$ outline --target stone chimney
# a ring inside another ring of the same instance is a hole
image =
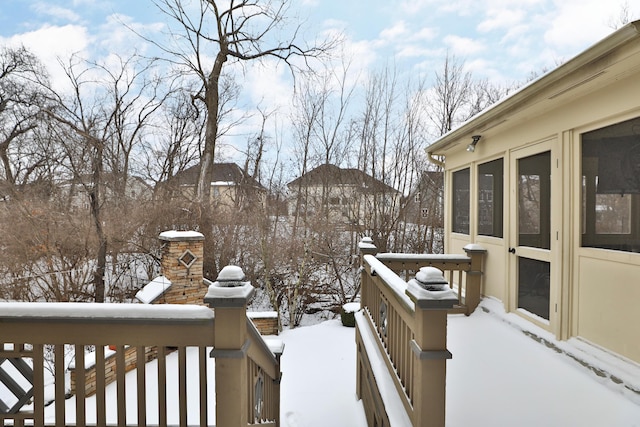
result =
[[[161,274],[171,282],[171,287],[162,295],[162,302],[170,304],[191,304],[204,305],[203,301],[207,288],[203,283],[203,246],[204,238],[203,234],[193,231],[177,231],[173,230],[162,232],[158,237],[163,244],[161,263]]]

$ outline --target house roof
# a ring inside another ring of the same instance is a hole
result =
[[[441,188],[444,184],[444,172],[440,171],[423,171],[417,186],[416,187],[414,192],[424,191],[426,189]]]
[[[236,163],[214,163],[212,169],[212,173],[210,181],[212,185],[224,183],[223,185],[247,185],[261,189],[265,189],[259,182],[249,175],[244,172]],[[200,172],[200,163],[174,175],[170,180],[171,183],[179,185],[196,185]]]
[[[136,175],[126,175],[121,172],[103,172],[101,176],[102,183],[108,187],[115,187],[117,183],[121,183],[126,177],[128,184],[135,182],[140,184],[140,185],[148,188],[152,188],[143,178]],[[93,174],[87,173],[68,179],[61,181],[59,185],[66,186],[76,184],[90,185],[93,181]]]
[[[638,51],[628,54],[616,53],[622,46],[637,45],[640,35],[640,20],[626,25],[572,59],[530,83],[508,97],[481,112],[457,128],[444,135],[427,148],[428,155],[445,155],[451,151],[464,150],[472,135],[486,136],[536,116],[570,101],[581,95],[599,88],[608,83],[616,80],[640,64],[640,55]]]
[[[357,169],[353,169],[349,168],[345,169],[331,164],[323,164],[295,179],[287,184],[290,189],[295,189],[299,187],[304,187],[321,186],[325,185],[330,186],[347,186],[358,187],[369,192],[378,192],[397,193],[397,190],[381,181]]]

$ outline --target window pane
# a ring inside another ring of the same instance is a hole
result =
[[[468,168],[453,173],[453,203],[452,210],[453,220],[452,231],[458,233],[469,234],[469,211],[470,203],[469,199],[470,177],[470,170]]]
[[[550,290],[550,264],[547,262],[520,257],[518,259],[518,307],[543,318],[549,320]]]
[[[503,159],[498,159],[478,166],[478,234],[499,237],[503,237]]]
[[[596,226],[595,230],[596,234],[630,234],[631,206],[631,195],[627,194],[621,196],[609,194],[596,194]]]
[[[550,200],[551,188],[550,165],[550,151],[541,153],[518,160],[518,245],[547,249],[550,249]]]
[[[582,246],[627,251],[640,252],[640,236],[638,219],[634,217],[640,201],[640,118],[630,120],[602,128],[582,135]]]

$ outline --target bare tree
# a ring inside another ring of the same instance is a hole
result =
[[[440,136],[450,131],[457,125],[473,115],[472,111],[469,107],[469,103],[472,92],[473,84],[471,73],[464,70],[464,62],[447,52],[441,70],[436,72],[432,93],[428,100],[428,114],[432,123],[435,127],[436,136]]]
[[[46,109],[47,114],[60,125],[57,131],[59,140],[65,151],[65,165],[68,169],[70,180],[88,197],[90,214],[94,227],[96,239],[95,265],[93,281],[96,302],[105,302],[105,278],[109,239],[108,215],[106,211],[111,205],[115,205],[116,196],[123,197],[122,191],[113,191],[124,187],[129,171],[129,157],[134,146],[162,103],[164,96],[159,92],[161,84],[151,77],[151,64],[139,62],[133,57],[121,61],[113,68],[84,61],[74,56],[64,68],[69,83],[72,89],[68,95],[50,94],[57,102],[55,108]],[[119,217],[113,214],[111,218]]]
[[[613,16],[609,18],[608,24],[610,28],[616,30],[627,24],[632,21],[632,17],[633,13],[632,12],[628,1],[623,2],[625,3],[620,4],[617,16]]]
[[[17,48],[1,47],[0,52],[0,169],[2,173],[0,177],[12,188],[17,184],[28,182],[35,170],[45,163],[44,153],[34,148],[33,139],[33,132],[41,121],[39,117],[40,108],[45,105],[44,88],[48,87],[48,79],[46,71],[36,56],[23,47]]]
[[[166,182],[178,173],[198,162],[200,150],[203,144],[204,115],[199,114],[197,108],[193,105],[188,91],[178,90],[164,103],[159,114],[161,123],[153,128],[152,136],[141,141],[142,149],[139,156],[134,159],[138,161],[136,168],[144,178],[153,182],[156,192]]]
[[[210,188],[207,181],[213,163],[219,130],[220,96],[225,64],[229,61],[237,61],[244,62],[269,58],[275,58],[284,62],[291,67],[295,67],[295,57],[307,58],[325,53],[330,44],[325,44],[315,47],[308,47],[300,45],[297,39],[300,26],[294,27],[289,39],[281,40],[274,39],[286,26],[286,16],[290,6],[288,0],[269,1],[265,2],[254,0],[231,0],[225,6],[213,0],[201,0],[197,2],[199,9],[192,13],[192,3],[184,0],[155,0],[160,10],[176,22],[181,29],[172,35],[185,44],[174,47],[160,46],[172,57],[170,60],[186,67],[197,76],[201,84],[200,89],[192,96],[204,104],[207,112],[204,148],[201,157],[201,170],[197,186],[196,197],[198,202],[207,201]],[[212,65],[206,58],[214,58]]]

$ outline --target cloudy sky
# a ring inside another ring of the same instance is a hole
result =
[[[528,74],[570,58],[611,32],[625,3],[632,17],[637,17],[640,12],[637,5],[627,0],[409,0],[405,1],[383,0],[294,0],[294,12],[306,22],[307,38],[332,28],[343,30],[353,50],[364,63],[392,62],[401,67],[419,72],[437,66],[447,50],[465,60],[470,70],[487,77],[520,80]],[[167,22],[150,0],[3,0],[0,9],[0,44],[23,43],[47,61],[76,52],[96,52],[102,50],[116,50],[142,44],[122,23],[144,30],[149,34],[160,33]]]
[[[628,0],[293,0],[291,14],[296,22],[302,22],[307,40],[336,30],[344,33],[346,50],[355,58],[354,65],[366,69],[389,65],[407,75],[432,75],[442,63],[447,52],[462,60],[474,76],[505,84],[524,81],[530,73],[552,68],[574,56],[612,32],[620,20],[621,9],[627,8],[629,18],[639,19],[640,6]],[[2,0],[0,8],[0,45],[26,45],[47,64],[54,81],[64,78],[56,62],[77,51],[87,58],[105,57],[110,53],[125,53],[133,48],[143,53],[149,48],[129,28],[152,37],[161,37],[166,28],[167,18],[159,12],[151,0]],[[249,69],[243,77],[243,87],[251,92],[250,97],[256,100],[284,98],[290,84],[286,70],[267,70]]]

